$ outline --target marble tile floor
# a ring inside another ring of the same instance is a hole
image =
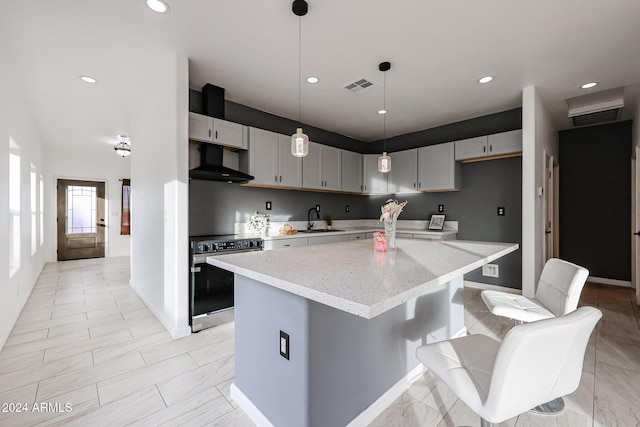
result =
[[[129,258],[108,258],[46,264],[0,356],[0,426],[92,425],[178,426],[254,426],[251,421],[230,397],[229,391],[233,378],[233,324],[212,328],[179,340],[173,340],[129,285]],[[582,294],[581,305],[598,306],[605,313],[589,345],[580,389],[566,398],[567,409],[559,416],[540,416],[525,414],[502,424],[508,426],[640,426],[640,310],[631,289],[588,284]],[[375,426],[440,426],[445,427],[479,425],[479,418],[442,384],[427,373],[370,425]],[[465,289],[465,323],[471,333],[482,333],[499,338],[507,332],[512,323],[489,314],[475,289]]]

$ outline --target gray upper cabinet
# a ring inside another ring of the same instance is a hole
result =
[[[302,159],[295,157],[290,154],[290,137],[261,129],[253,128],[249,128],[249,174],[253,175],[255,179],[249,183],[252,184],[273,186],[302,187]]]
[[[211,143],[235,148],[244,149],[248,148],[245,126],[235,123],[203,115],[191,112],[189,114],[189,139],[197,141]]]
[[[418,150],[418,187],[420,191],[456,191],[461,189],[461,173],[462,165],[455,161],[455,144],[452,142],[423,147]]]
[[[391,161],[391,170],[388,179],[388,193],[399,193],[414,192],[418,191],[418,149],[410,149],[402,151],[390,153]]]
[[[484,158],[492,158],[513,155],[519,155],[522,151],[522,131],[520,130],[506,132],[457,141],[455,141],[455,159],[459,161],[472,160],[481,160]]]
[[[303,158],[303,188],[337,191],[341,191],[341,175],[342,171],[341,164],[341,154],[340,149],[311,142],[309,144],[309,152],[307,156]]]
[[[487,136],[478,137],[457,141],[455,141],[455,160],[463,160],[477,158],[487,156],[487,143],[488,139]]]
[[[517,153],[522,153],[522,129],[512,131],[489,135],[488,137],[489,155],[499,155]]]
[[[387,178],[388,174],[382,173],[379,172],[377,166],[379,155],[375,154],[365,154],[363,157],[363,191],[366,193],[376,193],[387,194]],[[392,168],[394,167],[392,161]]]
[[[341,175],[342,183],[341,187],[342,191],[349,192],[359,193],[363,191],[363,155],[361,154],[345,150],[342,150],[341,157],[341,167],[342,171]]]

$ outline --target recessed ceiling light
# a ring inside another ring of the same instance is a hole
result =
[[[89,83],[95,83],[98,81],[94,78],[86,75],[82,75],[78,77],[83,81]]]
[[[315,84],[319,82],[319,78],[312,76],[310,76],[306,78],[306,81],[311,84]]]
[[[599,83],[596,82],[592,82],[584,84],[581,87],[582,89],[586,89],[594,87]]]
[[[382,109],[378,111],[378,114],[383,115],[387,113],[388,111],[384,109]]]
[[[154,11],[160,13],[164,13],[168,11],[169,7],[167,3],[162,0],[146,0],[146,3],[149,8]]]
[[[478,82],[482,84],[487,83],[493,80],[493,77],[491,76],[487,76],[478,80]]]

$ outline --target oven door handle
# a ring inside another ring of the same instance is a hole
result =
[[[191,267],[191,272],[193,273],[197,273],[201,272],[201,267]]]

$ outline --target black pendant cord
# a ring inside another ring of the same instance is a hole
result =
[[[301,120],[301,21],[302,17],[300,15],[299,18],[299,35],[298,40],[299,44],[298,49],[299,62],[298,71],[298,90],[299,106],[298,117],[299,127],[302,127]]]
[[[386,152],[386,118],[387,114],[386,101],[386,70],[383,75],[383,108],[384,112],[383,117],[383,152]]]

